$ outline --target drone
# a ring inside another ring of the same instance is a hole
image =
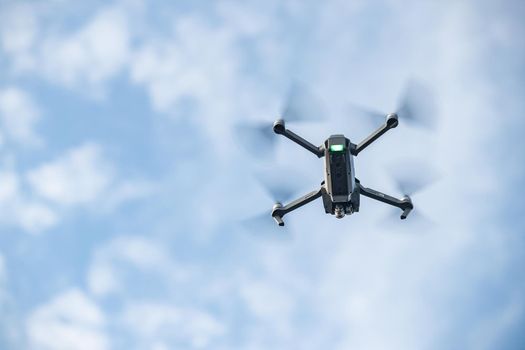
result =
[[[339,219],[359,211],[361,195],[396,207],[402,210],[400,219],[405,220],[414,207],[410,195],[405,195],[399,199],[363,186],[355,176],[354,163],[353,159],[365,149],[389,130],[397,127],[399,123],[397,113],[391,113],[386,115],[384,124],[357,145],[341,134],[331,135],[322,145],[317,147],[287,128],[284,119],[277,119],[273,125],[273,132],[287,138],[320,158],[325,158],[324,165],[324,178],[319,189],[311,192],[285,205],[278,202],[274,204],[271,215],[279,226],[284,226],[283,216],[321,197],[323,202],[325,212],[334,216]]]

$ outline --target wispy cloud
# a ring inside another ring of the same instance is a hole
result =
[[[201,348],[208,348],[213,345],[214,339],[224,334],[224,326],[210,314],[204,311],[183,307],[168,306],[164,303],[146,302],[133,302],[124,308],[121,318],[121,322],[127,328],[130,333],[135,335],[137,341],[144,346],[151,344],[168,348],[178,346],[198,349]]]
[[[101,215],[111,213],[115,208],[128,202],[149,196],[155,191],[155,186],[149,181],[142,179],[122,179],[113,163],[105,157],[101,147],[92,143],[88,143],[67,151],[55,159],[37,166],[23,175],[12,166],[5,167],[0,173],[0,201],[4,209],[0,217],[0,221],[6,224],[20,227],[25,230],[32,233],[39,233],[57,225],[72,209],[90,210]]]
[[[20,176],[16,172],[8,170],[0,171],[0,202],[4,209],[0,215],[0,222],[9,226],[18,226],[31,233],[38,233],[55,225],[58,221],[59,215],[53,208],[46,204],[25,195],[22,189]]]
[[[102,88],[100,84],[107,79],[115,76],[123,67],[126,62],[129,48],[129,37],[126,20],[119,11],[107,10],[96,15],[86,26],[81,28],[76,32],[63,36],[58,35],[42,38],[41,47],[37,48],[37,53],[43,61],[43,67],[37,69],[52,81],[56,80],[68,86],[84,86]]]
[[[0,115],[1,129],[2,133],[1,137],[17,144],[27,146],[40,144],[41,140],[35,129],[40,118],[41,114],[40,109],[29,95],[24,91],[15,87],[9,87],[4,89],[0,89]]]
[[[45,199],[60,205],[73,205],[91,203],[101,198],[108,190],[115,177],[113,167],[103,158],[100,147],[94,144],[85,144],[69,151],[59,158],[30,171],[27,175],[28,182],[36,194]]]
[[[10,61],[13,71],[16,75],[40,77],[52,83],[85,91],[88,95],[97,96],[103,96],[104,82],[118,74],[127,62],[129,51],[130,40],[127,20],[121,12],[110,8],[103,9],[84,25],[72,31],[64,31],[54,27],[50,30],[42,30],[54,8],[45,4],[31,4],[27,3],[17,6],[7,7],[2,18],[6,18],[1,27],[2,46]]]
[[[74,289],[64,291],[64,292],[56,296],[47,303],[35,309],[29,317],[27,323],[27,332],[31,348],[54,350],[77,349],[102,350],[109,349],[110,344],[109,339],[104,330],[106,320],[102,310],[89,297],[79,290]]]
[[[94,258],[88,271],[87,280],[91,292],[100,297],[115,295],[120,295],[125,292],[129,287],[128,283],[138,276],[134,275],[130,271],[139,271],[151,274],[159,274],[168,278],[174,282],[178,281],[185,276],[184,269],[177,266],[166,249],[160,245],[147,239],[139,237],[122,237],[114,240],[101,247],[94,253]]]

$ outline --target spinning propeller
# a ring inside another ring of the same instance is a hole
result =
[[[312,122],[324,120],[324,114],[321,102],[318,97],[303,84],[295,83],[292,86],[285,100],[281,113],[278,117],[288,122]],[[249,152],[259,158],[267,158],[273,155],[277,139],[272,129],[273,125],[273,122],[243,122],[236,125],[236,135],[239,135],[239,143]]]
[[[283,229],[286,230],[288,229],[276,226],[274,219],[270,215],[271,207],[276,203],[285,203],[291,200],[295,196],[304,192],[312,183],[308,178],[296,171],[286,168],[274,168],[266,171],[257,173],[255,177],[258,182],[265,191],[266,195],[264,199],[265,207],[270,208],[241,221],[241,226],[247,231],[260,234],[265,237],[271,237],[273,236],[283,238]]]
[[[438,180],[439,176],[435,169],[425,163],[417,161],[403,161],[396,164],[395,168],[390,172],[394,180],[397,189],[399,193],[410,198],[414,195],[426,189]],[[411,212],[409,221],[428,226],[434,226],[434,222],[421,213],[419,206]],[[399,216],[397,210],[388,218],[392,221],[398,221]]]
[[[411,80],[407,83],[402,95],[397,105],[396,112],[402,125],[405,122],[414,126],[424,128],[432,131],[435,127],[435,119],[437,107],[434,96],[431,90],[423,84],[415,80]],[[376,125],[379,120],[384,120],[386,113],[381,112],[358,105],[350,104],[350,113],[362,115],[373,120]]]

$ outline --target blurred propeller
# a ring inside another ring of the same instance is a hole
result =
[[[252,235],[266,239],[277,239],[282,240],[291,238],[288,221],[286,226],[278,226],[274,220],[271,215],[271,207],[267,212],[261,213],[240,221],[240,225],[243,231],[250,233]]]
[[[279,117],[288,122],[306,122],[321,121],[325,119],[325,114],[323,104],[316,94],[315,94],[303,84],[298,83],[294,83],[290,89],[284,103],[283,108]]]
[[[322,121],[325,117],[322,106],[322,103],[316,95],[308,88],[304,84],[294,83],[290,89],[285,100],[279,115],[275,116],[273,120],[269,121],[255,122],[241,122],[235,126],[235,134],[241,146],[250,153],[258,158],[267,158],[273,155],[278,138],[273,131],[273,122],[278,119],[283,119],[287,122],[305,122]]]
[[[259,122],[257,123],[240,123],[235,126],[235,135],[237,138],[239,145],[245,149],[249,153],[260,159],[266,159],[272,156],[274,153],[277,138],[273,131],[273,122]]]
[[[437,116],[437,108],[434,95],[431,90],[421,82],[414,80],[410,80],[406,85],[395,110],[401,123],[406,122],[414,126],[425,128],[431,130],[435,128],[435,123]],[[376,122],[384,119],[388,113],[381,112],[358,105],[350,104],[350,113],[363,116]]]
[[[242,228],[246,231],[256,233],[262,236],[272,237],[275,236],[282,238],[287,235],[283,228],[278,226],[271,215],[272,207],[277,201],[285,205],[290,201],[314,189],[316,185],[314,181],[309,181],[309,177],[295,170],[291,170],[287,168],[273,167],[262,172],[257,173],[255,177],[266,192],[267,196],[262,201],[257,198],[253,199],[258,203],[262,202],[267,208],[262,213],[258,213],[241,221]],[[288,221],[284,227],[285,229],[288,225]],[[319,187],[320,181],[317,185]]]
[[[352,115],[357,115],[365,118],[370,120],[371,121],[375,124],[379,123],[384,120],[387,114],[376,110],[359,105],[355,104],[350,104],[349,107],[351,116]]]
[[[401,195],[407,195],[411,197],[417,193],[423,190],[435,182],[439,177],[437,171],[432,167],[422,161],[410,160],[397,162],[390,172],[392,175],[397,188]],[[429,229],[435,226],[436,223],[424,215],[423,215],[417,202],[416,202],[413,209],[407,218],[406,221],[422,229]],[[400,211],[398,208],[392,210],[386,221],[390,224],[395,221],[399,221]]]
[[[437,226],[436,222],[425,215],[421,211],[416,204],[415,207],[408,216],[405,220],[400,220],[400,209],[391,210],[385,219],[380,222],[380,225],[388,228],[392,228],[392,225],[399,225],[398,227],[403,229],[405,232],[407,228],[416,228],[424,230],[429,230]]]
[[[402,194],[411,196],[424,189],[436,181],[439,177],[437,171],[429,165],[421,161],[409,160],[405,161],[398,161],[390,172],[394,179],[397,188]]]
[[[397,112],[400,117],[416,126],[420,126],[425,128],[432,129],[435,127],[435,123],[437,116],[437,108],[434,94],[432,92],[429,88],[420,82],[414,80],[410,80],[406,87],[400,103],[398,104],[399,108]]]
[[[269,197],[273,201],[272,206],[276,202],[280,202],[284,205],[295,196],[298,196],[314,189],[316,185],[314,181],[309,181],[309,178],[304,173],[300,173],[298,170],[284,169],[281,167],[273,167],[265,171],[257,173],[255,177],[267,193]]]

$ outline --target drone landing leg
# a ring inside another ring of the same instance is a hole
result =
[[[284,136],[296,143],[302,147],[313,153],[320,158],[324,156],[324,147],[317,147],[311,143],[286,128],[285,125],[284,120],[280,119],[274,123],[273,129],[276,134],[279,134]]]
[[[396,114],[390,114],[386,116],[386,120],[384,124],[356,146],[355,150],[353,153],[356,157],[358,154],[390,129],[397,127],[398,123],[398,118]]]
[[[405,197],[402,199],[398,199],[393,197],[363,186],[358,182],[360,193],[365,196],[399,208],[404,211],[403,212],[400,217],[402,219],[406,219],[406,218],[413,208],[413,205],[409,197]]]
[[[272,211],[272,216],[279,226],[284,226],[284,221],[281,219],[284,215],[296,209],[309,203],[322,196],[322,188],[318,189],[320,190],[313,191],[299,198],[284,206],[280,206],[276,205]]]

